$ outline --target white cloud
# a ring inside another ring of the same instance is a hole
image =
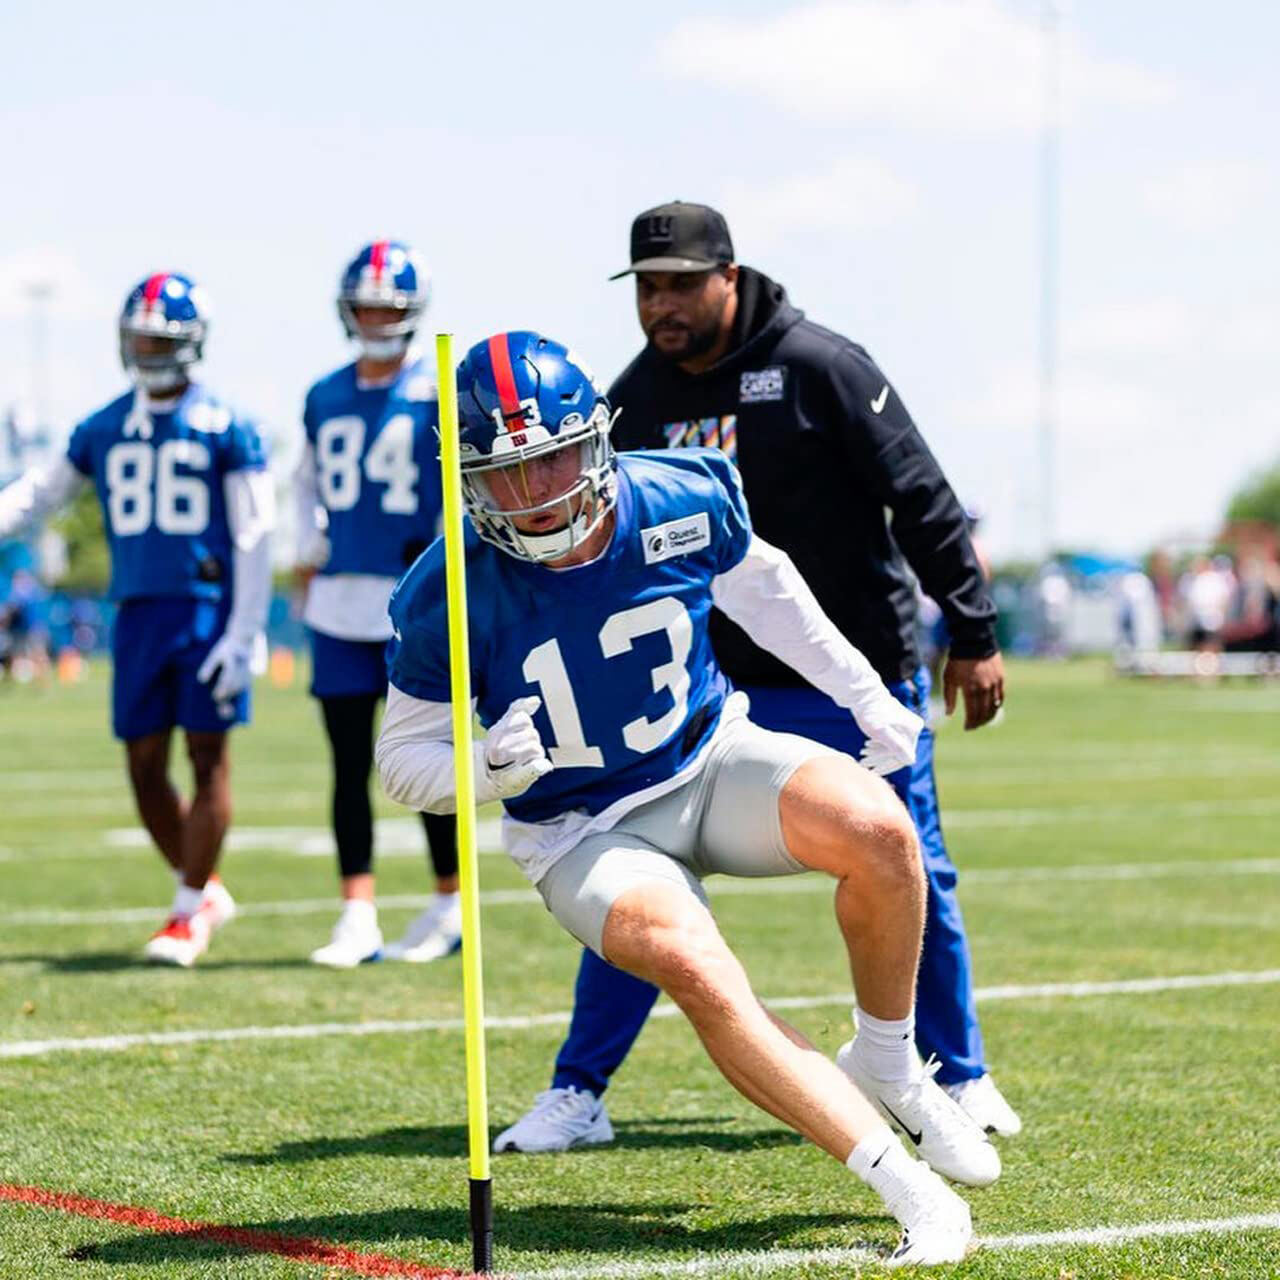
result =
[[[725,206],[734,210],[734,235],[742,244],[767,243],[783,233],[793,236],[801,232],[862,231],[883,226],[910,212],[916,206],[916,190],[880,161],[866,157],[848,157],[821,171],[776,179],[763,188],[757,183],[735,182],[729,186]]]
[[[1177,170],[1149,180],[1142,189],[1142,201],[1147,211],[1183,231],[1202,232],[1221,230],[1235,223],[1255,205],[1267,197],[1269,185],[1269,169],[1264,165],[1242,160],[1209,160],[1185,165]]]
[[[1066,329],[1066,341],[1071,351],[1120,356],[1161,354],[1173,351],[1184,351],[1195,337],[1196,325],[1193,309],[1184,301],[1174,298],[1154,298],[1113,302],[1093,307],[1070,319]]]
[[[1029,5],[1018,11],[999,0],[849,0],[804,5],[771,17],[688,19],[679,23],[660,46],[663,65],[671,72],[696,81],[763,95],[798,116],[825,122],[874,120],[951,132],[1033,130],[1041,124],[1043,37]],[[1170,101],[1174,88],[1167,78],[1134,64],[1101,57],[1085,48],[1072,30],[1062,34],[1064,106],[1151,106]]]

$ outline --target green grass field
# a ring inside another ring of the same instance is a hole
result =
[[[118,746],[108,738],[105,671],[74,687],[0,689],[0,1181],[141,1207],[177,1218],[274,1231],[463,1271],[469,1266],[460,972],[456,959],[425,967],[378,965],[335,975],[305,961],[332,926],[335,868],[325,849],[327,767],[318,719],[303,691],[260,688],[256,725],[235,738],[236,842],[224,860],[225,879],[246,909],[195,971],[148,971],[137,960],[173,889],[158,857],[137,839]],[[1027,1128],[1001,1147],[1006,1171],[996,1187],[968,1194],[985,1247],[946,1275],[985,1277],[1280,1277],[1280,688],[1126,685],[1092,664],[1014,667],[1006,722],[976,735],[945,727],[939,745],[942,797],[976,958],[989,1058]],[[721,1080],[680,1018],[653,1020],[609,1095],[618,1143],[582,1153],[494,1160],[497,1260],[501,1272],[572,1277],[667,1275],[833,1277],[875,1268],[859,1250],[896,1239],[874,1196],[837,1165],[749,1106]],[[180,1230],[158,1232],[0,1200],[0,1277],[273,1277],[353,1274],[241,1249]],[[847,1035],[847,982],[825,888],[812,879],[761,892],[713,892],[718,917],[765,998],[802,1001],[789,1015],[831,1053]],[[499,1019],[568,1011],[577,953],[502,856],[481,857],[488,1014]],[[491,1027],[488,1037],[492,1125],[509,1123],[546,1083],[563,1022]],[[384,931],[394,936],[426,889],[425,862],[405,817],[386,806],[388,855],[380,863]],[[68,1046],[87,1037],[342,1024],[312,1038],[236,1038],[114,1047]],[[372,1021],[441,1020],[445,1027],[351,1035],[348,1027]],[[1140,991],[1025,990],[1151,979]],[[1121,1228],[1108,1243],[1086,1243],[1069,1233]]]

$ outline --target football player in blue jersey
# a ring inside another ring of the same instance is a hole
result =
[[[145,947],[145,957],[156,963],[189,966],[206,950],[212,933],[234,914],[234,902],[214,874],[230,816],[228,729],[249,719],[251,676],[271,597],[269,536],[274,524],[274,492],[258,430],[191,379],[201,355],[210,317],[202,290],[184,275],[164,272],[151,275],[129,293],[119,320],[120,355],[135,386],[75,427],[64,455],[49,467],[30,472],[0,493],[0,539],[34,522],[69,500],[86,480],[93,482],[102,508],[112,564],[111,595],[120,603],[113,635],[113,732],[125,745],[129,775],[142,822],[179,881],[170,916]],[[175,726],[184,730],[195,786],[189,801],[181,796],[169,779],[170,740]]]
[[[344,905],[329,942],[312,953],[313,962],[343,968],[386,957],[422,962],[451,954],[462,944],[454,815],[422,814],[438,892],[401,940],[384,947],[376,910],[373,872],[373,822],[369,791],[376,709],[387,688],[385,648],[392,632],[387,606],[395,582],[436,535],[441,508],[434,384],[412,339],[429,300],[428,276],[416,253],[400,242],[378,240],[364,247],[342,272],[337,305],[346,334],[357,344],[358,359],[312,385],[305,400],[303,454],[295,480],[300,570],[308,588],[304,616],[310,631],[313,656],[312,693],[320,703],[333,762],[332,817]]]
[[[521,331],[495,336],[471,349],[458,371],[463,492],[471,523],[466,546],[473,691],[487,737],[475,746],[478,800],[504,802],[504,843],[565,929],[608,962],[660,986],[687,1015],[717,1067],[745,1096],[841,1161],[877,1191],[906,1230],[893,1263],[933,1263],[963,1258],[971,1237],[969,1208],[938,1176],[983,1186],[999,1176],[1000,1159],[983,1131],[938,1086],[913,1047],[913,999],[925,904],[917,837],[904,806],[881,777],[912,759],[922,721],[890,695],[870,664],[830,623],[787,557],[754,535],[735,469],[719,450],[697,449],[613,455],[609,404],[578,359],[549,339]],[[834,880],[835,912],[855,983],[858,1030],[854,1051],[835,1064],[761,1006],[709,912],[701,880],[708,875],[767,876],[821,871]],[[390,693],[376,755],[387,794],[420,810],[447,812],[455,807],[443,545],[438,540],[402,580],[391,600]],[[706,626],[713,603],[855,716],[868,740],[860,761],[799,737],[758,728],[714,661]],[[869,1077],[922,1158],[912,1159],[864,1094]]]

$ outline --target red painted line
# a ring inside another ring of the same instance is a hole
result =
[[[157,273],[148,278],[144,286],[144,299],[149,309],[155,309],[163,286],[169,277],[169,273]]]
[[[370,266],[374,277],[375,283],[380,284],[384,273],[389,245],[388,241],[380,241],[372,244]]]
[[[144,1230],[167,1233],[229,1245],[252,1252],[269,1253],[307,1264],[340,1268],[355,1275],[373,1277],[404,1277],[410,1280],[464,1280],[464,1273],[377,1253],[362,1253],[315,1238],[296,1237],[274,1232],[173,1218],[147,1209],[33,1187],[0,1183],[0,1201],[22,1203],[88,1218],[101,1219]]]
[[[509,423],[512,418],[523,416],[519,401],[509,347],[508,334],[493,335],[488,341],[489,354],[493,368],[503,416]]]

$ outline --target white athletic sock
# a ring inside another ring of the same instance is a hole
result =
[[[345,899],[343,909],[343,916],[363,928],[373,928],[377,926],[377,909],[374,902],[363,899]]]
[[[918,1163],[909,1156],[899,1140],[885,1124],[874,1130],[859,1142],[845,1162],[849,1169],[888,1203],[916,1178],[919,1171]]]
[[[914,1011],[903,1019],[886,1020],[875,1017],[856,1007],[854,1013],[857,1029],[853,1051],[866,1072],[878,1080],[886,1082],[909,1081],[919,1072],[919,1058],[914,1045]]]
[[[189,887],[181,882],[176,891],[173,903],[172,914],[189,918],[199,910],[203,900],[203,888],[198,889]]]
[[[443,906],[450,908],[460,905],[460,891],[446,892],[437,892],[436,896],[437,902]]]

